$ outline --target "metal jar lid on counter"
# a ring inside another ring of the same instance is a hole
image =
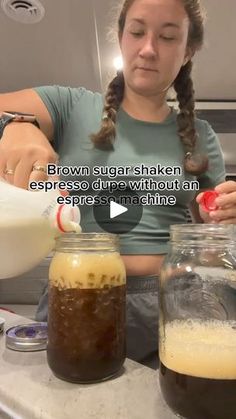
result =
[[[40,322],[36,323],[19,325],[9,328],[6,332],[6,347],[13,350],[26,352],[35,351],[45,350],[47,345],[47,322]]]

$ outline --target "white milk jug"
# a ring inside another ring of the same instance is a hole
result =
[[[40,191],[35,192],[22,189],[11,185],[0,179],[0,279],[13,277],[26,272],[34,267],[45,257],[51,252],[54,247],[56,237],[64,232],[81,232],[79,224],[80,220],[80,213],[78,207],[73,207],[69,205],[59,205],[56,200],[60,193],[59,191],[42,192]]]

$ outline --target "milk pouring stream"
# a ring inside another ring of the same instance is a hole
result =
[[[13,277],[24,273],[36,266],[39,262],[51,252],[54,247],[55,238],[64,232],[81,232],[79,224],[80,220],[80,213],[78,208],[67,205],[59,205],[56,200],[60,193],[59,191],[42,192],[40,191],[34,192],[18,188],[0,179],[0,279]]]

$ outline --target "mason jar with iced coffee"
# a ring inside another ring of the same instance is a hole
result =
[[[57,239],[56,253],[51,263],[49,273],[48,341],[47,356],[49,366],[57,377],[71,382],[86,383],[106,380],[119,372],[124,362],[126,353],[125,346],[125,305],[126,283],[125,268],[119,252],[117,236],[110,234],[99,234],[95,233],[81,234],[69,233]]]
[[[173,411],[181,417],[189,419],[236,419],[236,245],[235,241],[236,235],[235,227],[221,224],[198,225],[189,224],[171,226],[171,241],[170,250],[163,264],[160,281],[160,326],[159,331],[160,341],[159,345],[160,365],[159,375],[162,393],[167,403]]]

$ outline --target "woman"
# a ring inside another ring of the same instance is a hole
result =
[[[105,97],[82,88],[42,87],[2,95],[0,99],[0,109],[27,112],[36,116],[40,129],[29,123],[14,122],[7,125],[0,143],[0,173],[7,181],[27,189],[29,181],[46,179],[46,175],[40,169],[50,162],[56,162],[60,157],[60,165],[112,166],[144,164],[148,166],[157,164],[181,167],[183,174],[181,180],[198,180],[201,189],[215,188],[220,194],[217,203],[221,209],[206,214],[199,206],[201,194],[195,199],[195,191],[174,191],[177,201],[174,207],[144,206],[142,219],[135,229],[121,237],[121,251],[128,277],[127,314],[127,356],[152,366],[157,362],[157,279],[167,247],[169,226],[176,223],[185,223],[186,209],[190,205],[197,221],[236,223],[236,183],[224,181],[224,169],[221,151],[215,134],[207,122],[194,119],[194,94],[191,77],[192,58],[203,42],[203,19],[199,0],[125,0],[118,21],[118,35],[125,68],[109,84]],[[94,231],[98,229],[91,208],[81,208],[83,231]],[[180,111],[177,115],[168,105],[166,99],[170,86],[176,90]],[[46,296],[38,309],[38,320],[46,316]]]

